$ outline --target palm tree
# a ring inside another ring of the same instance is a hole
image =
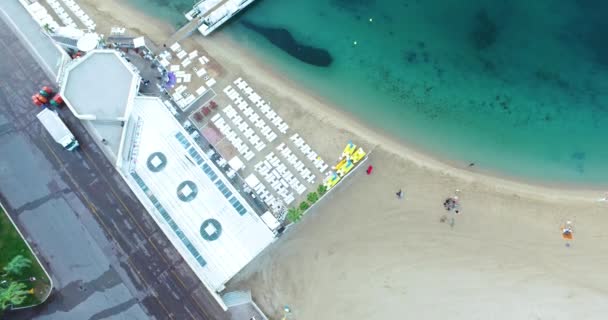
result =
[[[300,208],[290,208],[287,213],[287,219],[290,221],[294,223],[300,220],[302,214],[301,210],[298,209]]]
[[[0,288],[0,310],[4,310],[11,306],[16,306],[21,304],[26,299],[28,292],[26,289],[26,285],[22,283],[15,282],[11,282],[8,287],[4,288]]]
[[[18,275],[24,270],[22,269],[28,268],[31,264],[31,260],[21,255],[17,255],[4,267],[4,271],[8,274]]]

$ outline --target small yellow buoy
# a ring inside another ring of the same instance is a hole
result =
[[[369,18],[369,22],[373,22],[373,19],[371,18]]]

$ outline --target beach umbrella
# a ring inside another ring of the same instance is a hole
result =
[[[168,79],[165,85],[166,88],[172,88],[176,83],[176,76],[174,72],[169,72],[167,76]]]
[[[563,239],[568,240],[573,240],[573,229],[572,222],[567,220],[565,224],[561,226],[562,235]]]
[[[77,42],[77,46],[78,50],[85,52],[88,52],[97,48],[99,45],[101,38],[97,33],[86,33],[79,38]],[[79,30],[78,30],[78,32],[83,32]]]

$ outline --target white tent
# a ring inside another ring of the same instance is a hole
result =
[[[228,161],[229,166],[236,171],[244,167],[244,164],[237,155],[235,157]]]
[[[99,35],[95,33],[88,33],[83,36],[78,40],[77,45],[77,46],[80,51],[87,52],[97,48],[97,47],[99,43]]]
[[[144,47],[145,45],[145,41],[144,37],[133,38],[133,43],[135,48]]]
[[[273,231],[277,229],[280,225],[279,221],[274,217],[270,211],[266,211],[261,217],[265,224]]]
[[[255,174],[251,173],[245,180],[245,182],[249,187],[254,188],[259,184],[260,184],[260,181]]]

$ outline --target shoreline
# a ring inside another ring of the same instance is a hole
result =
[[[311,112],[323,121],[328,121],[337,127],[348,131],[367,140],[386,151],[397,155],[422,167],[441,172],[451,174],[456,177],[471,181],[476,179],[490,185],[502,184],[506,190],[520,192],[524,189],[535,189],[531,194],[559,192],[575,193],[577,197],[587,193],[603,193],[601,186],[579,185],[575,184],[545,183],[541,181],[520,179],[516,177],[501,174],[495,171],[479,169],[469,170],[462,168],[463,164],[455,160],[443,159],[427,151],[420,150],[406,141],[401,141],[379,128],[375,128],[366,124],[354,115],[344,110],[335,104],[318,95],[307,88],[300,86],[286,75],[277,72],[250,52],[243,51],[227,34],[216,34],[211,38],[198,38],[194,40],[204,45],[206,49],[212,48],[216,50],[223,46],[231,48],[220,50],[225,55],[231,52],[238,52],[239,57],[244,60],[249,68],[248,72],[258,75],[262,74],[274,79],[276,83],[281,83],[281,94],[288,96],[299,104],[306,106],[308,112]]]
[[[493,186],[500,186],[503,190],[536,196],[558,192],[563,197],[582,200],[597,200],[604,192],[603,186],[573,183],[540,181],[507,175],[497,171],[475,168],[471,170],[463,168],[466,164],[456,160],[447,159],[431,152],[415,147],[413,143],[395,138],[380,128],[375,128],[365,123],[360,119],[307,88],[298,84],[287,75],[281,74],[263,61],[254,53],[246,51],[220,29],[209,38],[195,33],[183,41],[193,41],[199,44],[223,65],[229,60],[239,60],[237,68],[247,64],[248,69],[245,73],[253,74],[257,77],[269,80],[267,86],[272,87],[273,83],[281,83],[281,95],[287,96],[301,106],[306,106],[306,110],[312,113],[321,120],[342,129],[350,132],[366,140],[388,152],[398,155],[422,168],[426,168],[472,182],[478,182]],[[120,3],[115,0],[102,1],[98,0],[85,0],[81,1],[87,11],[95,10],[94,16],[112,21],[97,21],[101,25],[119,23],[132,30],[151,39],[159,46],[177,30],[170,23],[150,15],[127,3]],[[146,30],[139,29],[141,25],[146,25]],[[112,10],[112,16],[107,12]]]
[[[266,63],[254,53],[245,51],[229,36],[224,34],[215,34],[213,40],[205,40],[210,38],[195,39],[199,42],[208,42],[215,41],[221,43],[212,46],[226,46],[230,47],[246,60],[249,67],[255,66],[255,74],[264,73],[288,88],[292,94],[290,97],[297,96],[296,100],[307,100],[315,103],[306,104],[307,109],[313,106],[315,115],[322,119],[326,117],[331,117],[337,127],[350,131],[356,131],[357,135],[369,140],[375,145],[382,147],[384,150],[398,155],[421,166],[440,171],[446,170],[458,177],[467,179],[467,175],[480,179],[490,179],[492,183],[501,183],[509,185],[509,189],[519,190],[523,187],[541,188],[545,192],[559,191],[590,192],[599,192],[603,194],[605,186],[570,182],[552,182],[528,179],[522,177],[512,176],[490,169],[481,169],[477,166],[473,169],[466,169],[467,163],[443,157],[436,153],[414,146],[413,142],[393,137],[389,132],[366,123],[355,115],[340,107],[335,103],[321,96],[310,89],[299,84],[288,76],[280,73]]]

